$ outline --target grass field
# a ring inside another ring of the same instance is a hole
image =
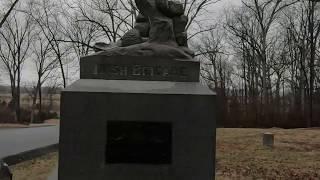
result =
[[[273,129],[217,129],[217,180],[225,180],[230,179],[235,180],[266,179],[271,180],[275,179],[292,180],[320,180],[320,129],[297,129],[293,130]],[[44,157],[17,165],[12,168],[15,175],[14,180],[46,180],[46,176],[50,171],[57,163],[57,152]],[[272,149],[266,148],[262,146],[262,132],[271,132],[275,134],[275,147]]]
[[[47,177],[56,166],[57,165],[58,153],[51,153],[47,155],[37,158],[36,159],[24,162],[11,167],[13,175],[13,180],[47,180]]]
[[[273,129],[264,130],[260,129],[219,129],[217,132],[217,165],[218,179],[282,179],[295,180],[310,179],[319,180],[320,178],[320,129],[297,129],[293,130]],[[262,133],[271,132],[275,134],[275,147],[272,149],[266,148],[262,146]]]

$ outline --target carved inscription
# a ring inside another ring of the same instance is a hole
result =
[[[158,66],[135,65],[125,65],[103,64],[98,64],[97,67],[97,74],[100,75],[104,75],[114,77],[136,77],[147,78],[160,77],[164,78],[173,77],[186,78],[187,76],[187,71],[186,67],[182,66]]]

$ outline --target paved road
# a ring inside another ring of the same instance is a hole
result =
[[[58,180],[58,167],[54,169],[49,176],[47,180]]]
[[[12,155],[42,147],[48,146],[51,145],[58,143],[59,135],[59,126],[51,126],[49,127],[26,128],[8,129],[0,129],[0,159],[7,156]]]

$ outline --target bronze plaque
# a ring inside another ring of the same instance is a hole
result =
[[[107,121],[107,133],[106,156],[106,164],[123,163],[148,164],[171,164],[172,148],[172,127],[171,123],[145,122],[112,121]]]

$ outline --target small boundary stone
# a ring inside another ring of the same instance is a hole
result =
[[[265,132],[267,133],[263,133],[263,146],[269,147],[272,148],[274,147],[274,134],[269,132]]]

